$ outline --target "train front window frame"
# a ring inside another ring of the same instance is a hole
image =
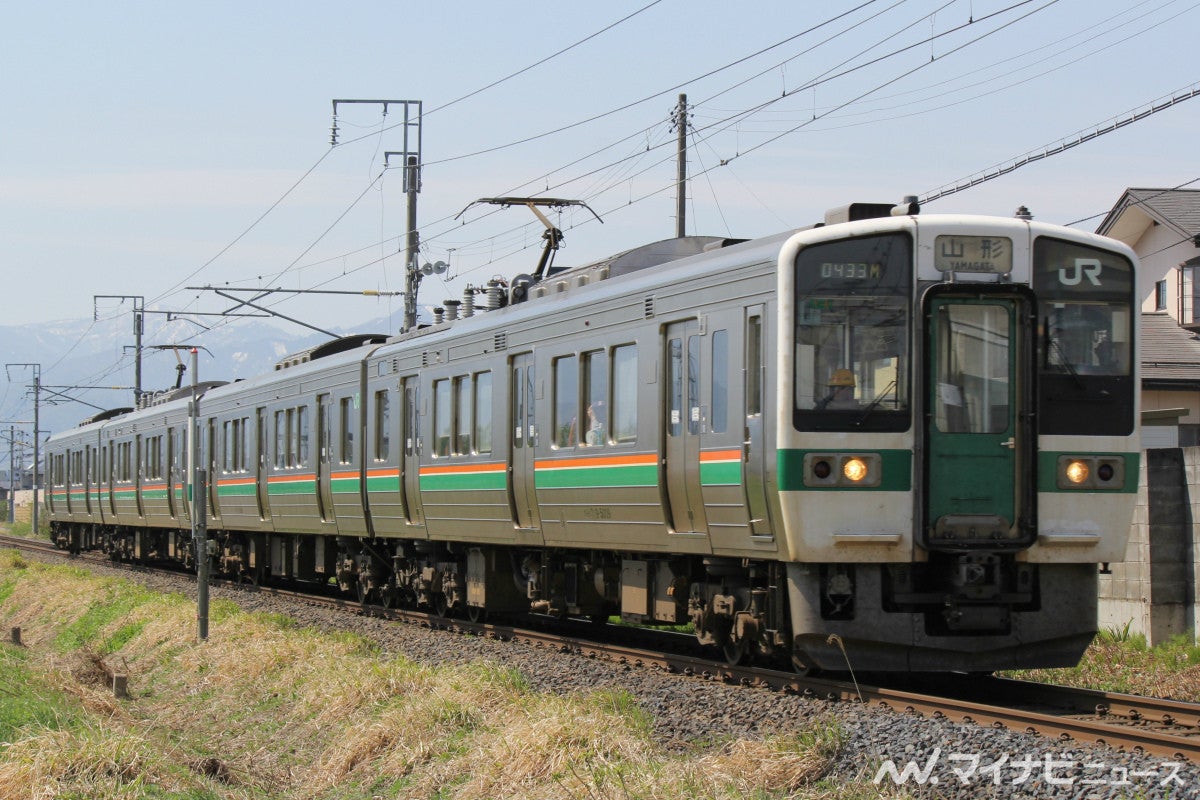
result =
[[[910,379],[912,359],[911,331],[913,279],[913,244],[910,235],[902,232],[817,243],[801,250],[795,262],[795,298],[793,422],[798,431],[906,431],[911,425]]]
[[[1136,310],[1133,264],[1120,253],[1043,235],[1034,241],[1033,285],[1038,297],[1038,357],[1039,432],[1045,434],[1129,435],[1133,430],[1136,387],[1133,377]]]

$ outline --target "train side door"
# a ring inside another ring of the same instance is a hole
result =
[[[418,377],[412,376],[403,379],[401,386],[402,401],[401,432],[403,447],[401,484],[402,496],[405,518],[409,525],[418,525],[422,523],[423,511],[420,493],[420,459],[422,447],[420,432],[420,386]]]
[[[268,434],[267,413],[265,407],[257,407],[255,415],[255,456],[256,492],[257,506],[260,518],[264,521],[271,519],[268,488],[268,459],[267,438]],[[318,448],[323,448],[325,444],[318,434]]]
[[[165,473],[166,483],[166,491],[168,514],[172,519],[178,519],[177,499],[175,491],[177,480],[176,449],[176,428],[168,427],[166,434],[166,469]]]
[[[927,308],[928,407],[925,494],[925,533],[928,545],[957,548],[975,546],[1001,547],[1026,545],[1036,533],[1034,525],[1020,523],[1032,513],[1031,498],[1023,497],[1016,487],[1035,444],[1029,428],[1030,382],[1019,366],[1031,362],[1022,356],[1031,341],[1022,299],[1011,297],[933,297]]]
[[[537,435],[535,416],[536,399],[534,358],[532,352],[514,356],[510,363],[510,383],[509,456],[508,473],[509,500],[515,527],[525,529],[536,529],[540,527],[540,516],[537,504],[535,471]]]
[[[316,401],[317,443],[316,475],[318,511],[322,522],[331,522],[334,518],[334,513],[331,490],[331,474],[333,455],[333,449],[330,445],[332,407],[329,393],[318,394]]]
[[[764,401],[766,394],[766,356],[764,316],[762,305],[747,309],[744,348],[744,371],[745,379],[744,394],[745,436],[743,444],[744,482],[751,535],[769,536],[772,532],[768,511],[766,482],[768,449],[766,444]]]
[[[135,436],[134,471],[136,506],[137,515],[140,519],[145,516],[143,497],[145,478],[145,459],[143,443],[143,437],[139,434]]]
[[[694,319],[667,325],[665,333],[664,417],[662,428],[664,435],[664,468],[662,472],[670,527],[675,533],[707,532],[700,478],[700,452],[704,421],[701,403],[702,369],[701,349],[702,337],[699,322]]]

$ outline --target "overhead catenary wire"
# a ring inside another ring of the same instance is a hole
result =
[[[625,164],[624,160],[621,161],[614,164],[607,165],[606,170],[607,168],[612,175],[604,175],[596,171],[592,171],[588,174],[598,175],[592,186],[588,190],[605,191],[602,188],[606,182],[610,182],[614,180],[628,180],[628,175],[632,167],[619,167],[618,164]],[[321,281],[320,285],[325,285],[330,282],[336,280],[340,277],[358,272],[367,267],[381,262],[388,256],[384,255],[372,260],[366,264],[355,267],[352,267],[348,269],[344,267],[341,272],[342,274],[338,276],[334,276],[331,278],[327,278]],[[315,241],[312,246],[311,244],[301,255],[285,268],[285,271],[296,267],[297,262],[308,252],[310,252],[312,248],[316,243]],[[638,200],[658,194],[670,187],[664,186],[663,188],[657,191],[642,195]],[[522,226],[513,230],[513,236],[518,237],[522,236],[521,229],[528,226]],[[717,166],[723,166],[721,165],[717,165],[715,166],[706,168],[699,174],[706,175]],[[466,252],[466,247],[459,246],[460,253]],[[338,256],[333,259],[328,259],[324,260],[324,264],[332,260],[336,260]],[[339,218],[339,219],[345,216],[349,209],[346,210]],[[765,143],[761,143],[756,147],[761,147],[765,145]],[[708,139],[698,140],[699,141],[704,141],[708,144]],[[638,201],[630,197],[631,202],[636,202]],[[428,238],[424,244],[428,246],[429,242]],[[745,152],[749,152],[757,148],[752,148]],[[479,268],[474,268],[471,270],[467,270],[467,272],[472,271]],[[806,87],[801,87],[801,91]],[[739,156],[744,153],[739,152]],[[390,237],[394,239],[399,237]],[[305,268],[310,265],[304,265]],[[626,202],[626,206],[630,204]],[[316,240],[320,242],[320,239]],[[321,261],[316,263],[322,263]],[[236,242],[230,245],[235,244]]]

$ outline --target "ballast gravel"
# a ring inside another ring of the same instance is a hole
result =
[[[656,740],[676,752],[731,737],[755,738],[802,731],[814,725],[836,724],[845,740],[828,777],[874,789],[884,796],[967,799],[978,798],[1101,800],[1124,798],[1200,798],[1200,765],[1046,738],[1028,734],[920,717],[852,703],[836,702],[682,676],[542,649],[530,644],[460,634],[303,604],[256,592],[213,586],[210,595],[232,601],[247,610],[281,614],[318,629],[351,631],[377,642],[383,650],[432,665],[489,661],[520,671],[534,691],[553,693],[614,689],[629,693],[653,719]],[[93,571],[116,574],[164,592],[194,592],[194,582],[182,577],[88,565]]]

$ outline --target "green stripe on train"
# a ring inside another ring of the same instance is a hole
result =
[[[506,472],[502,470],[495,471],[460,473],[445,473],[420,476],[420,490],[425,491],[453,491],[486,490],[501,491],[506,489]],[[398,479],[396,485],[398,491]]]
[[[400,491],[400,479],[398,474],[384,476],[368,476],[367,481],[367,488],[368,492],[396,492]]]
[[[639,464],[637,465],[576,468],[542,468],[536,470],[535,484],[537,489],[568,488],[633,488],[658,487],[658,469],[656,464]]]
[[[703,486],[718,486],[741,485],[742,481],[741,461],[731,461],[727,462],[700,462],[700,481]]]
[[[268,483],[268,494],[272,496],[281,495],[311,494],[315,492],[316,484],[315,478],[303,480],[274,483]]]

